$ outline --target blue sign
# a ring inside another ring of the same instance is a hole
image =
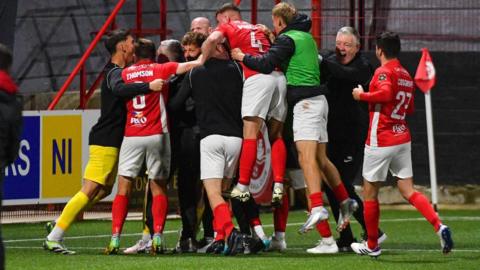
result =
[[[5,168],[4,195],[4,200],[19,199],[38,199],[40,192],[40,120],[40,116],[23,116],[23,130],[20,144],[19,155],[16,161]]]

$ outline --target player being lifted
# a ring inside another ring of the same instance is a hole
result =
[[[286,162],[286,150],[282,135],[283,125],[286,115],[286,81],[284,75],[278,71],[273,71],[268,74],[263,74],[246,67],[242,63],[244,78],[242,101],[243,135],[242,149],[240,158],[238,183],[231,192],[232,198],[246,201],[251,197],[248,189],[257,153],[257,137],[263,123],[267,121],[269,136],[272,146],[271,154],[272,158],[272,166],[274,177],[274,184],[272,200],[272,204],[277,205],[281,203]],[[204,60],[208,59],[215,49],[216,45],[223,43],[230,48],[239,48],[253,55],[262,55],[270,49],[270,42],[262,28],[243,21],[238,7],[232,4],[224,4],[216,13],[216,18],[219,24],[204,43],[202,49]]]
[[[362,87],[353,89],[352,95],[355,100],[369,102],[369,113],[370,123],[364,153],[363,173],[364,181],[364,214],[368,238],[368,242],[360,243],[352,243],[351,247],[357,254],[377,257],[382,253],[378,241],[378,232],[380,212],[378,198],[378,193],[381,183],[385,181],[389,170],[396,179],[398,188],[403,197],[419,211],[433,226],[441,241],[442,250],[444,254],[449,253],[453,247],[450,229],[441,223],[441,221],[426,197],[421,193],[414,189],[411,153],[411,139],[410,132],[405,119],[406,115],[413,113],[414,84],[412,78],[399,62],[398,57],[401,48],[399,35],[391,32],[385,32],[378,35],[376,39],[376,56],[382,64],[375,72],[369,86],[369,92],[364,92]]]
[[[152,205],[153,226],[152,253],[156,255],[162,248],[162,234],[168,208],[168,201],[166,195],[167,183],[170,165],[170,141],[165,104],[168,96],[168,88],[164,88],[161,93],[155,93],[137,96],[127,102],[127,119],[125,129],[125,134],[120,151],[118,176],[119,175],[118,191],[112,205],[112,236],[109,246],[105,249],[106,254],[118,254],[121,231],[128,211],[128,201],[132,186],[132,179],[138,176],[144,160],[146,161],[148,177],[153,198]],[[201,59],[184,63],[171,62],[163,64],[158,64],[154,62],[156,54],[154,43],[147,39],[139,39],[135,44],[135,55],[138,61],[133,65],[125,69],[122,73],[123,80],[127,83],[148,82],[158,79],[166,80],[176,74],[184,73],[196,66],[200,65]]]
[[[320,220],[328,219],[328,212],[323,206],[321,184],[322,172],[326,177],[326,182],[334,192],[336,198],[341,205],[341,213],[338,224],[338,230],[342,230],[349,222],[351,216],[358,206],[355,200],[350,199],[338,172],[326,155],[326,145],[328,141],[327,127],[328,105],[324,95],[325,91],[320,83],[320,74],[317,55],[317,46],[309,31],[311,24],[310,18],[303,14],[299,14],[293,5],[283,2],[276,5],[272,10],[272,18],[275,32],[279,34],[268,52],[262,55],[253,55],[238,48],[232,49],[232,57],[237,60],[242,61],[245,66],[263,73],[268,73],[280,66],[286,73],[288,91],[287,96],[288,102],[293,107],[293,131],[295,144],[299,155],[298,160],[303,171],[310,195],[311,207],[310,216],[299,232],[304,233],[312,229]]]

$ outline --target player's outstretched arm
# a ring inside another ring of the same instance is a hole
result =
[[[106,79],[114,95],[127,98],[132,98],[137,95],[146,94],[151,91],[150,87],[148,83],[138,83],[126,84],[123,80],[121,74],[123,69],[116,69],[107,74]]]
[[[291,58],[295,51],[295,45],[292,39],[284,35],[280,35],[275,41],[271,48],[265,54],[258,56],[254,56],[247,54],[243,57],[243,63],[249,68],[265,74],[271,73],[276,67],[280,67],[281,64],[287,61]]]
[[[189,71],[195,67],[199,66],[203,64],[203,55],[200,55],[197,60],[181,63],[179,63],[177,67],[176,74],[183,74]]]
[[[149,83],[149,86],[150,90],[155,91],[161,91],[165,82],[165,80],[161,79],[155,79]]]
[[[202,53],[203,57],[202,60],[202,64],[206,61],[211,57],[215,50],[217,45],[223,42],[225,38],[223,34],[219,31],[213,31],[204,42],[202,45]]]
[[[372,70],[366,58],[361,56],[354,60],[348,65],[343,65],[331,59],[327,58],[323,59],[322,63],[333,77],[340,79],[343,79],[351,81],[360,82],[364,84],[370,80],[373,74]]]

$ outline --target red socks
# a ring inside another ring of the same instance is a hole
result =
[[[309,196],[311,203],[311,208],[317,207],[319,206],[323,206],[323,202],[322,193],[321,191],[319,192],[313,193],[309,195]]]
[[[229,236],[232,231],[234,228],[231,217],[229,207],[227,203],[221,203],[215,207],[214,211],[213,211],[215,223],[218,231],[216,232],[220,231],[224,233],[224,236]]]
[[[242,148],[239,165],[239,178],[238,182],[246,186],[250,185],[250,180],[254,164],[255,164],[257,152],[257,139],[244,139],[242,144]]]
[[[337,186],[332,189],[334,190],[332,190],[335,196],[338,203],[342,203],[344,200],[348,199],[349,196],[347,192],[343,183],[341,181],[340,184]]]
[[[218,223],[218,218],[215,218],[214,216],[213,223],[213,228],[216,233],[215,237],[215,241],[224,240],[225,238],[225,234],[223,230],[221,228]]]
[[[427,220],[430,223],[434,226],[435,233],[439,230],[441,223],[441,222],[437,214],[434,210],[429,201],[422,193],[418,192],[414,192],[410,197],[408,200],[410,204],[414,206]]]
[[[271,154],[272,167],[274,178],[274,182],[279,183],[283,183],[283,182],[285,175],[286,164],[287,156],[286,147],[283,138],[278,138],[272,143]]]
[[[128,211],[128,202],[129,200],[127,196],[123,195],[116,195],[112,205],[112,235],[117,235],[121,233],[123,225],[127,215]]]
[[[321,236],[323,238],[327,238],[332,236],[332,235],[328,222],[328,220],[323,220],[316,224],[316,226],[317,230]]]
[[[378,246],[378,236],[379,218],[380,212],[378,200],[364,200],[364,215],[365,223],[367,231],[368,239],[368,248],[373,249]]]
[[[274,228],[275,232],[285,232],[287,223],[289,208],[289,203],[288,194],[284,193],[281,206],[274,209]]]
[[[258,225],[262,225],[261,221],[259,217],[256,217],[249,220],[249,222],[251,227],[254,227]]]
[[[331,237],[332,235],[328,222],[328,220],[324,220],[319,222],[316,226],[317,230],[323,238]],[[316,192],[318,193],[313,193],[309,196],[311,203],[311,208],[322,206],[323,206],[323,203],[322,192]]]
[[[154,233],[162,233],[164,229],[165,222],[167,214],[168,206],[168,200],[166,196],[164,195],[158,195],[153,197],[152,204],[152,211],[153,221]]]

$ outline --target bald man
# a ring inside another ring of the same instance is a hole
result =
[[[197,17],[193,19],[191,23],[191,27],[190,31],[202,33],[207,36],[212,32],[212,30],[209,19],[205,17]]]

